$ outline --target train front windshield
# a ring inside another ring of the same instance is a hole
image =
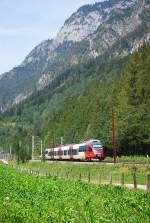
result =
[[[93,148],[96,152],[100,152],[102,148],[102,146],[93,146]]]
[[[94,141],[92,142],[93,148],[96,152],[100,152],[103,147],[102,146],[100,141]]]

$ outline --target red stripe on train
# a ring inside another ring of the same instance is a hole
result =
[[[71,145],[71,146],[69,146],[69,151],[68,152],[69,152],[69,157],[71,159],[73,158],[72,150],[73,151],[73,146]],[[69,151],[70,151],[70,152]]]

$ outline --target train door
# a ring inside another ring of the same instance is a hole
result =
[[[96,157],[96,156],[93,151],[92,148],[92,146],[90,145],[86,145],[85,148],[85,159],[89,160]]]

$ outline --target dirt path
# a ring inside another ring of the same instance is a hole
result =
[[[121,183],[114,182],[110,183],[109,181],[100,180],[102,181],[90,179],[80,178],[81,181],[86,183],[93,184],[101,185],[105,185],[120,186],[130,188],[128,189],[136,189],[136,188],[134,188],[134,184],[129,184],[125,183],[123,186]],[[21,172],[25,172],[32,175],[37,176],[48,176],[48,173],[43,172],[41,171],[37,171],[29,169],[21,168],[14,168],[20,171]],[[63,179],[74,180],[72,179],[76,180],[78,179],[79,181],[79,178],[68,176],[64,177],[66,176],[60,177],[60,176],[57,178]],[[146,191],[147,190],[147,186],[145,185],[137,185],[137,190],[138,189]]]
[[[90,180],[92,181],[88,182],[88,180],[82,179],[81,181],[88,183],[89,183],[100,185],[106,185],[119,186],[126,187],[130,189],[135,189],[133,184],[127,184],[121,185],[121,183],[117,183],[115,182],[111,184],[107,181],[101,181],[101,183],[99,183],[99,182],[95,180]],[[143,190],[146,191],[147,190],[147,186],[145,185],[137,185],[137,189]]]

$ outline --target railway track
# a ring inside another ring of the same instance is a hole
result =
[[[100,164],[98,165],[104,164],[108,165],[110,164],[114,164],[114,163],[113,161],[109,161],[105,160],[101,161],[96,160],[94,161],[80,161],[82,160],[78,161],[74,160],[75,161],[70,160],[64,161],[66,160],[56,161],[58,160],[55,160],[51,161],[45,161],[48,163],[59,162],[63,163],[67,163],[80,164],[78,163],[87,164]],[[146,165],[150,166],[150,162],[141,162],[131,161],[133,162],[129,161],[117,161],[116,164],[121,164],[136,165]]]

